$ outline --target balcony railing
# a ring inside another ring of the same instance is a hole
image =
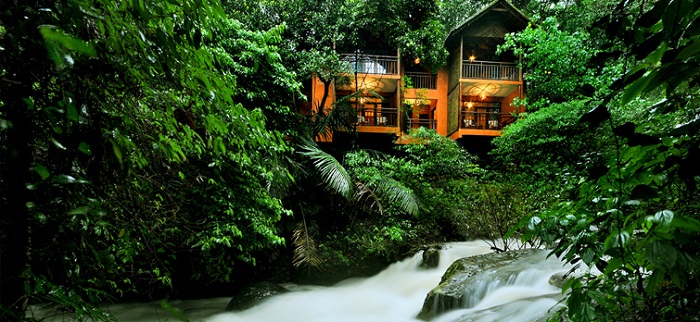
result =
[[[411,82],[411,86],[414,88],[423,89],[437,89],[437,75],[435,74],[414,72],[406,72],[405,75],[409,78]]]
[[[508,113],[484,112],[462,111],[460,126],[463,129],[480,129],[499,130],[515,121],[515,117]]]
[[[434,130],[436,129],[437,121],[433,119],[425,119],[413,118],[409,118],[407,121],[407,128],[412,129],[418,128],[420,127],[424,127],[428,129],[432,129]]]
[[[358,55],[354,54],[342,54],[342,60],[349,63],[351,70],[361,73],[374,74],[398,74],[398,57],[394,56],[376,55],[370,55],[362,54]]]
[[[376,108],[360,108],[357,112],[357,126],[381,126],[394,127],[398,126],[398,108],[386,108],[378,107]]]
[[[464,60],[462,66],[462,78],[477,79],[509,80],[520,80],[520,73],[519,69],[515,63],[509,63],[485,61],[476,61]]]

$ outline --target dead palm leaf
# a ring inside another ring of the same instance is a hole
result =
[[[299,222],[293,232],[292,240],[294,247],[292,265],[297,268],[303,265],[307,265],[310,269],[312,267],[320,269],[323,262],[320,256],[319,256],[317,244],[310,234],[304,218],[301,222]]]

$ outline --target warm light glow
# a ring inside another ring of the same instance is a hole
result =
[[[469,58],[470,61],[473,62],[475,61],[476,57],[473,55],[472,54]]]
[[[417,57],[414,59],[414,63],[416,64],[420,64],[421,61],[419,57]]]
[[[473,103],[472,102],[468,102],[467,107],[469,108],[467,109],[472,109],[473,107]]]
[[[486,94],[481,94],[480,96],[482,100],[486,98]]]

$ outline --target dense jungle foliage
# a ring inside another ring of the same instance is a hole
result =
[[[111,320],[110,315],[95,308],[101,303],[207,294],[226,294],[250,281],[265,279],[292,280],[365,262],[388,263],[429,244],[468,238],[486,238],[497,252],[520,246],[498,240],[520,238],[552,247],[554,254],[584,269],[564,286],[569,293],[561,320],[695,320],[700,288],[697,238],[700,231],[698,183],[700,156],[700,2],[687,0],[577,1],[513,0],[533,21],[524,32],[508,35],[502,49],[522,55],[527,85],[526,112],[495,141],[488,163],[475,158],[455,142],[422,128],[410,133],[409,143],[380,153],[353,144],[349,149],[316,144],[314,139],[350,125],[351,97],[340,99],[332,110],[298,114],[306,99],[304,85],[314,73],[326,86],[347,82],[348,69],[334,49],[361,47],[366,40],[382,39],[402,51],[404,59],[419,57],[427,69],[437,70],[446,64],[445,38],[451,29],[489,2],[476,0],[311,0],[221,1],[217,0],[121,1],[99,0],[10,0],[0,4],[0,233],[0,320],[21,320],[28,305],[45,302],[84,318]]]

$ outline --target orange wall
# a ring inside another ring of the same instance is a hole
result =
[[[421,98],[435,101],[437,102],[435,108],[434,117],[437,121],[437,133],[444,136],[447,135],[447,98],[448,76],[447,69],[444,68],[439,70],[437,74],[436,89],[432,90],[428,89],[406,89],[404,93],[404,99],[410,99]]]
[[[503,113],[511,113],[516,111],[523,112],[524,112],[523,108],[521,107],[515,106],[511,106],[511,104],[515,98],[517,98],[521,97],[522,87],[520,84],[519,88],[512,93],[508,96],[503,99],[501,106],[502,110],[500,111]]]
[[[313,110],[317,111],[323,97],[324,91],[324,85],[316,76],[312,76],[312,85],[310,101]],[[335,101],[335,93],[334,86],[332,83],[329,88],[329,94],[324,105],[324,110],[327,110]]]

